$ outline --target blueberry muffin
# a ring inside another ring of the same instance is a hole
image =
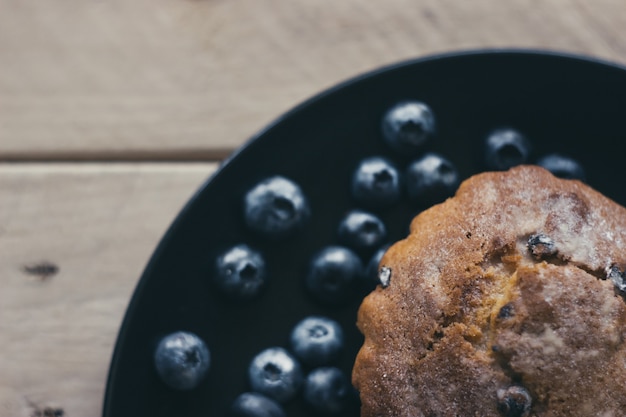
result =
[[[464,181],[454,197],[421,213],[412,222],[410,236],[392,246],[380,262],[381,285],[363,301],[358,313],[358,326],[366,337],[353,369],[353,382],[362,397],[362,416],[485,417],[561,417],[590,416],[617,417],[626,416],[626,305],[625,299],[626,235],[626,209],[577,180],[560,180],[539,166],[521,166],[505,172],[483,173]]]

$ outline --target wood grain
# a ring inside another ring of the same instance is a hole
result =
[[[357,74],[404,59],[452,50],[503,47],[541,48],[586,54],[626,64],[626,7],[623,0],[506,0],[392,0],[381,2],[362,0],[263,0],[134,0],[80,1],[0,0],[0,160],[92,160],[207,159],[224,156],[283,112],[321,90]]]
[[[106,379],[113,346],[130,296],[147,261],[160,238],[188,198],[214,170],[216,164],[38,164],[0,165],[0,305],[0,417],[27,417],[46,410],[63,409],[66,417],[100,417]]]

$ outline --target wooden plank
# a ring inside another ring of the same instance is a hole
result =
[[[158,241],[183,205],[200,185],[215,170],[216,164],[38,164],[0,165],[0,278],[2,282],[0,297],[0,417],[31,417],[46,410],[63,409],[65,416],[100,417],[110,358],[120,324],[131,294],[146,263]]]
[[[317,92],[351,76],[396,61],[444,51],[490,47],[522,47],[563,50],[626,63],[626,8],[623,0],[549,0],[539,1],[517,0],[391,0],[383,2],[364,0],[265,0],[198,1],[194,0],[136,0],[80,1],[0,0],[0,159],[183,159],[191,155],[207,158],[223,156],[283,112]]]

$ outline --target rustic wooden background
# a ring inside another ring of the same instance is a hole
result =
[[[510,47],[550,49],[578,53],[626,64],[626,3],[622,0],[390,0],[382,2],[363,0],[0,0],[0,417],[43,416],[63,412],[65,417],[95,417],[101,415],[105,382],[114,341],[130,295],[154,247],[183,204],[217,166],[217,162],[277,116],[312,95],[347,78],[400,60],[462,49]]]

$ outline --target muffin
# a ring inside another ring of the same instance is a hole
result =
[[[353,367],[353,383],[361,395],[361,416],[463,417],[590,416],[615,417],[626,416],[626,304],[624,299],[626,256],[626,209],[579,181],[559,179],[538,166],[519,166],[508,171],[479,174],[463,182],[454,197],[421,213],[412,221],[410,236],[392,246],[380,262],[381,285],[364,300],[358,312],[358,327],[366,338]]]

